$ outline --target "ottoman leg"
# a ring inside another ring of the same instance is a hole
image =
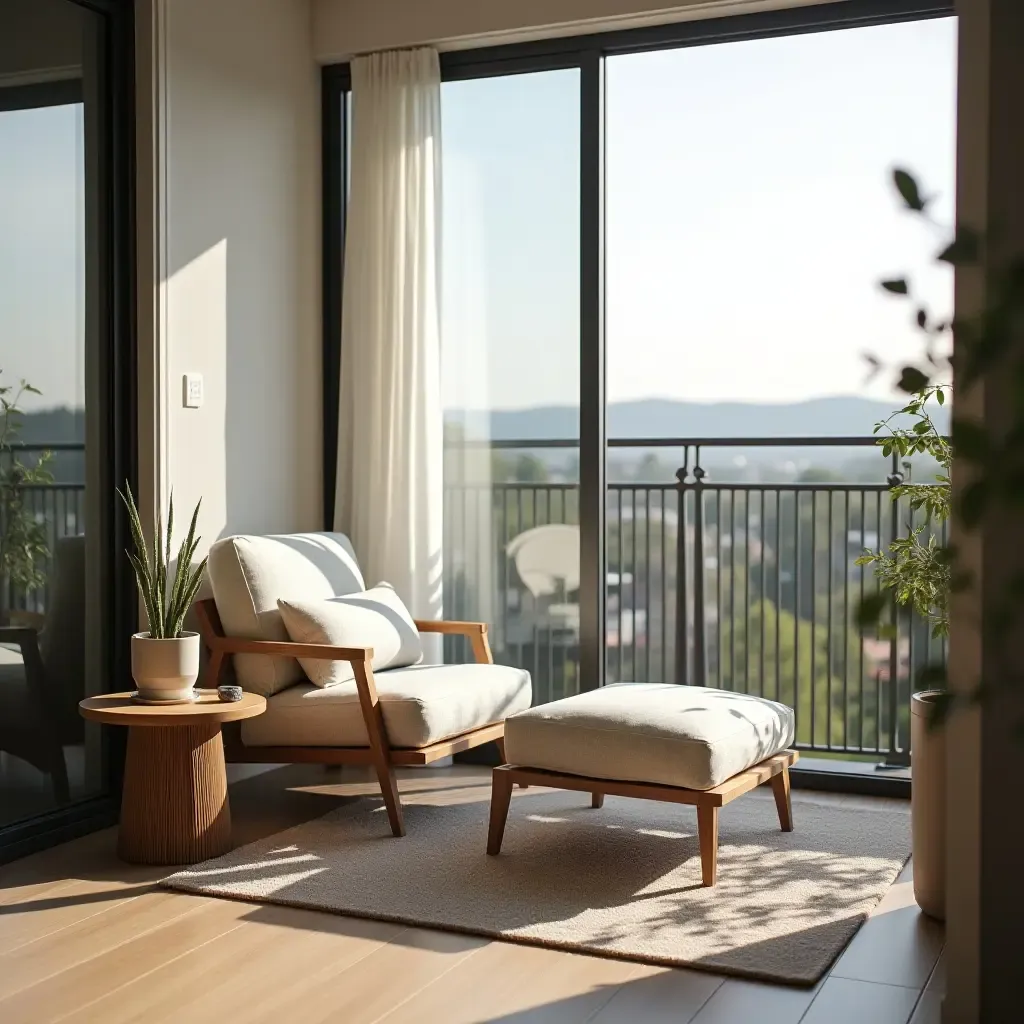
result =
[[[497,767],[492,772],[492,790],[487,850],[488,855],[497,855],[500,851],[509,808],[512,790],[512,777],[507,767]]]
[[[771,784],[775,799],[782,831],[787,832],[793,831],[793,824],[790,789],[790,780],[788,766],[783,766],[782,771],[771,778]]]
[[[592,808],[596,809],[603,807],[605,796],[603,793],[597,792],[592,792]]]
[[[718,827],[719,807],[698,802],[697,808],[699,841],[701,855],[702,877],[704,886],[715,886],[717,877]]]
[[[505,749],[504,737],[495,740],[502,764],[508,764]],[[519,783],[519,788],[525,789],[529,786],[524,783]]]

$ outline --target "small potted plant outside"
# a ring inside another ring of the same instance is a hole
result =
[[[892,487],[892,500],[906,499],[912,517],[907,536],[893,541],[885,551],[866,552],[857,562],[862,565],[872,564],[883,589],[891,592],[898,605],[911,608],[930,625],[932,638],[949,636],[949,600],[952,589],[952,561],[939,533],[951,510],[950,470],[954,451],[950,442],[937,428],[926,407],[931,400],[942,406],[951,388],[944,384],[930,384],[911,396],[907,405],[876,426],[875,432],[888,431],[879,441],[885,455],[899,454],[909,482],[911,456],[930,456],[940,468],[932,483],[918,484],[910,482]],[[925,689],[911,696],[912,807],[914,879],[915,898],[924,913],[941,920],[945,915],[945,733],[939,722],[945,690]],[[896,416],[913,421],[911,426],[892,426]]]
[[[159,517],[156,524],[152,546],[147,545],[138,511],[129,486],[121,496],[128,510],[134,552],[128,552],[147,615],[149,630],[133,634],[131,642],[132,673],[138,690],[135,700],[149,704],[174,704],[191,702],[195,695],[194,686],[199,673],[200,638],[198,633],[183,629],[184,619],[196,596],[206,568],[207,558],[193,568],[193,560],[200,538],[195,535],[200,503],[196,504],[186,538],[179,549],[172,579],[169,571],[174,520],[173,495],[169,503],[166,538]]]
[[[22,378],[17,386],[0,384],[0,602],[13,597],[24,598],[44,585],[46,581],[44,567],[50,555],[46,522],[39,519],[26,498],[29,489],[54,484],[51,452],[43,451],[32,461],[26,458],[18,445],[25,415],[20,403],[25,395],[41,396],[40,391]],[[16,606],[0,608],[0,625],[20,613]]]

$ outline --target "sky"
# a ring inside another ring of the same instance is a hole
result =
[[[952,276],[930,264],[946,233],[917,223],[901,209],[890,184],[893,165],[910,168],[935,198],[932,213],[942,226],[952,223],[955,157],[956,23],[946,19],[620,56],[606,60],[606,221],[607,385],[609,402],[660,396],[702,402],[729,400],[780,402],[833,394],[895,397],[890,374],[867,384],[865,351],[892,362],[921,350],[910,309],[878,290],[880,278],[909,272],[937,314],[951,309]],[[497,409],[578,403],[579,72],[570,70],[452,83],[442,86],[444,198],[443,373],[446,408]]]
[[[608,399],[614,401],[650,397],[781,402],[828,394],[893,395],[889,378],[865,384],[866,350],[892,361],[918,348],[908,308],[879,292],[878,278],[908,270],[925,273],[922,289],[940,313],[951,307],[951,278],[927,264],[943,233],[925,230],[899,209],[888,181],[894,163],[913,169],[936,197],[934,212],[941,224],[951,222],[955,139],[955,18],[614,57],[607,60],[606,268]],[[447,408],[504,409],[579,402],[579,75],[567,70],[443,84],[443,382]],[[80,106],[0,113],[0,364],[5,380],[24,375],[45,393],[29,406],[81,405],[83,398]]]
[[[25,409],[84,405],[83,237],[82,214],[82,108],[81,104],[13,111],[0,111],[0,367],[2,384],[14,384],[23,377],[44,393],[39,397],[27,396],[22,404]]]

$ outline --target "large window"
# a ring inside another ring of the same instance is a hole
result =
[[[3,47],[0,59],[0,381],[4,404],[0,414],[0,859],[28,848],[38,834],[58,838],[64,825],[80,829],[83,818],[112,819],[116,794],[116,762],[99,727],[82,722],[77,703],[88,695],[124,688],[127,641],[135,610],[117,554],[124,548],[123,520],[115,505],[114,485],[134,476],[131,457],[130,265],[126,262],[130,214],[127,204],[128,139],[123,135],[125,7],[113,3],[85,6],[66,0],[0,3],[0,37],[20,40],[20,47]]]
[[[864,547],[884,546],[904,524],[888,493],[906,471],[873,448],[872,428],[899,400],[890,378],[867,379],[866,351],[896,362],[920,343],[905,308],[887,300],[876,284],[885,275],[912,268],[936,309],[951,303],[951,277],[926,271],[937,237],[922,237],[895,199],[889,181],[894,164],[909,167],[926,183],[938,222],[951,221],[954,184],[956,29],[951,6],[929,0],[847,0],[790,10],[442,55],[443,263],[442,367],[445,425],[445,598],[447,615],[489,620],[497,658],[532,670],[537,702],[617,681],[663,681],[721,686],[780,697],[797,707],[799,745],[816,752],[907,764],[907,701],[912,669],[941,652],[915,621],[901,621],[895,641],[864,637],[850,626],[852,609],[875,580],[855,562]]]
[[[491,640],[499,659],[531,668],[538,702],[578,689],[580,554],[578,492],[580,357],[579,70],[571,69],[445,83],[442,92],[444,165],[442,299],[442,382],[445,422],[445,604],[448,618],[481,617],[492,624]],[[563,443],[554,448],[530,446],[535,441]]]
[[[870,438],[875,424],[904,403],[889,373],[869,378],[865,352],[896,362],[919,354],[921,341],[908,310],[877,287],[880,276],[913,267],[916,290],[933,310],[952,309],[952,275],[929,262],[938,238],[902,212],[890,180],[894,163],[911,169],[925,182],[938,223],[952,224],[955,162],[956,22],[951,17],[610,56],[606,62],[606,335],[608,436],[649,438],[645,445],[609,451],[608,557],[617,586],[607,625],[610,678],[678,679],[779,697],[798,709],[798,740],[812,747],[872,748],[904,743],[911,671],[942,652],[923,624],[904,623],[896,645],[857,637],[849,621],[867,583],[855,558],[905,528],[906,508],[894,523],[885,480],[895,469],[871,447],[785,445],[785,439]],[[681,517],[675,473],[685,465],[686,500]],[[672,441],[706,438],[700,449]],[[758,447],[736,446],[745,437],[764,442]],[[677,631],[676,599],[685,602]]]
[[[889,377],[865,382],[865,352],[874,349],[893,359],[918,353],[919,340],[903,310],[876,287],[884,272],[922,266],[936,241],[900,212],[889,178],[894,162],[914,170],[926,182],[936,220],[949,225],[953,211],[956,81],[956,22],[948,18],[609,57],[607,64],[607,325],[608,401],[613,405],[657,396],[687,403],[741,403],[752,408],[741,421],[725,422],[716,408],[705,412],[714,430],[741,436],[764,432],[755,406],[768,403],[787,407],[832,392],[891,401],[896,397]],[[785,422],[786,433],[827,434],[829,409],[808,407]],[[952,276],[935,274],[927,281],[930,305],[949,308]],[[875,411],[865,404],[861,421],[848,416],[842,432],[871,431]],[[648,434],[673,428],[665,413],[640,425]],[[780,415],[767,429],[784,426]]]

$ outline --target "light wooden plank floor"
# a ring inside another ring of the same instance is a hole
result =
[[[469,1024],[473,1022],[636,1024],[718,1024],[756,1019],[761,1024],[840,1024],[870,1020],[876,1024],[938,1024],[944,984],[942,929],[916,911],[909,865],[824,980],[810,990],[759,984],[697,971],[663,969],[411,927],[280,907],[267,907],[162,891],[154,884],[167,870],[125,866],[114,857],[114,830],[107,830],[0,868],[0,1021],[10,1024],[50,1022],[195,1022],[320,1021]],[[347,800],[380,793],[360,769],[289,766],[242,779],[231,786],[236,838],[242,844],[320,815]],[[489,772],[472,766],[400,772],[405,799],[436,803],[488,799]],[[814,796],[818,799],[854,801],[864,798]]]

